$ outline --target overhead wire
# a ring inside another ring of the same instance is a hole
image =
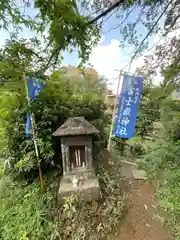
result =
[[[147,52],[151,51],[158,43],[159,45],[159,42],[163,39],[164,35],[164,33],[157,42],[153,44],[150,48],[147,49]]]
[[[158,41],[151,46],[151,47],[146,50],[146,53],[150,51],[156,46],[157,46],[160,41],[162,40],[165,35],[163,34]],[[131,63],[128,68],[127,72],[129,73],[132,63]],[[121,70],[122,71],[123,71],[125,67]],[[129,60],[128,64],[130,62]],[[131,55],[133,52],[132,50],[132,52]],[[127,68],[127,65],[126,66]]]
[[[131,53],[131,54],[134,53],[130,60],[129,61],[120,71],[123,71],[129,64],[128,73],[130,70],[131,66],[133,62],[136,57],[136,56],[143,45],[145,41],[153,31],[156,26],[165,13],[172,2],[172,0],[171,1],[170,0],[166,6],[163,11],[157,19],[147,34],[141,42],[138,47],[134,49]]]
[[[103,22],[107,21],[109,19],[118,11],[118,7],[116,8],[115,9],[109,16],[107,16],[104,20],[103,18]]]
[[[135,4],[132,8],[127,14],[125,18],[120,22],[121,23],[116,26],[112,27],[110,29],[109,28],[107,32],[109,32],[118,28],[124,23],[125,23],[125,22],[134,10],[136,8],[137,4]]]
[[[101,23],[96,25],[102,26],[103,23],[109,19],[118,11],[118,7],[116,8],[115,9],[109,16],[106,17],[105,15],[106,18],[104,20],[103,16],[101,20],[100,22]]]

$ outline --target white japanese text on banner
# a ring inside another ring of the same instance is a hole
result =
[[[124,76],[121,93],[120,96],[118,106],[118,115],[117,113],[114,129],[114,135],[119,137],[121,138],[128,139],[132,137],[133,137],[135,131],[135,127],[138,110],[142,91],[142,88],[143,78],[135,76],[125,75]]]

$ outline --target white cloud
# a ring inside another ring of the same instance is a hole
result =
[[[156,45],[165,43],[169,44],[171,39],[175,36],[178,37],[180,36],[180,29],[175,29],[177,30],[173,31],[166,36],[162,37],[163,36],[162,32],[156,35],[149,39],[149,48],[139,57],[132,62],[130,69],[128,63],[130,61],[131,55],[127,55],[127,54],[124,49],[123,51],[120,47],[120,42],[113,38],[109,44],[104,44],[105,37],[103,35],[98,45],[94,48],[93,47],[92,52],[90,56],[90,62],[94,68],[98,71],[98,73],[105,76],[109,81],[109,86],[115,93],[117,86],[118,71],[114,71],[123,69],[123,71],[127,71],[133,74],[137,68],[143,67],[145,56],[155,53],[154,52]],[[155,84],[159,84],[162,80],[162,75],[161,77],[160,69],[157,69],[157,75],[154,79],[153,83]],[[127,65],[126,69],[124,67]],[[123,59],[128,59],[126,60]]]
[[[119,42],[118,40],[113,39],[110,44],[105,44],[107,45],[101,44],[100,44],[96,47],[92,49],[92,52],[90,56],[90,62],[97,71],[102,75],[107,76],[105,77],[110,78],[112,77],[114,73],[114,69],[119,67],[118,64],[120,60],[120,53]]]
[[[92,65],[97,71],[100,74],[106,77],[109,81],[109,86],[115,93],[117,86],[117,80],[119,73],[120,72],[116,71],[121,69],[127,64],[129,60],[124,62],[123,57],[122,50],[120,47],[120,42],[113,38],[109,44],[103,44],[103,40],[106,38],[102,37],[99,44],[94,48],[93,47],[92,52],[90,56],[90,60],[89,60]],[[129,70],[132,73],[134,73],[137,67],[141,67],[143,65],[144,61],[144,56],[143,56],[136,59],[131,66]],[[128,71],[128,66],[124,69],[124,71]]]
[[[103,34],[100,39],[99,44],[103,43],[105,39],[105,36]]]

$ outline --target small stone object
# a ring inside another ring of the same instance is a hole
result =
[[[81,175],[79,178],[79,185],[82,185],[83,183],[83,177]]]
[[[144,204],[144,207],[147,212],[147,208],[148,208],[146,204]]]
[[[139,180],[146,180],[147,179],[146,172],[144,170],[134,169],[133,168],[132,172],[134,179]]]
[[[78,179],[77,179],[76,175],[73,175],[72,180],[73,187],[77,187],[78,183]]]
[[[151,206],[156,209],[158,208],[154,205]]]

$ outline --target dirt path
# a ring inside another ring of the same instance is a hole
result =
[[[172,240],[174,239],[170,234],[168,230],[163,224],[163,218],[160,217],[157,207],[156,208],[155,193],[153,187],[149,183],[137,180],[130,178],[131,174],[129,173],[130,168],[127,170],[129,178],[124,181],[124,185],[123,190],[127,197],[127,212],[124,219],[120,230],[120,234],[118,240]]]

